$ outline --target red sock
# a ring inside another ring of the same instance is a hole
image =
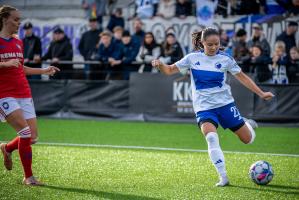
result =
[[[33,175],[32,172],[32,167],[31,169],[32,161],[32,155],[31,142],[31,138],[20,138],[19,140],[19,144],[18,149],[19,147],[19,153],[23,168],[25,176],[25,178],[31,177]]]
[[[20,137],[18,136],[12,140],[8,143],[7,143],[5,148],[6,152],[10,153],[17,149],[18,149],[19,139]]]

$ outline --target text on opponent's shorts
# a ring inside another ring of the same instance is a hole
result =
[[[245,123],[242,116],[241,116],[239,111],[234,103],[230,103],[230,104],[217,108],[209,110],[196,112],[196,115],[197,123],[201,125],[201,124],[205,122],[209,122],[215,125],[217,129],[219,123],[224,129],[228,128],[232,130],[233,131],[235,131],[242,127]]]
[[[6,98],[1,98],[0,101],[0,121],[5,121],[6,117],[13,112],[18,109],[21,109],[23,112],[24,119],[28,120],[26,119],[36,118],[36,115],[34,106],[32,98],[13,98],[10,97]]]

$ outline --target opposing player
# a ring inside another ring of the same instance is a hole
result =
[[[219,175],[220,180],[215,186],[225,186],[229,184],[229,180],[227,176],[225,165],[224,155],[220,147],[217,132],[218,123],[224,128],[228,128],[236,134],[243,143],[248,144],[252,143],[255,138],[255,133],[254,129],[256,125],[253,120],[249,121],[244,120],[241,116],[235,104],[231,93],[230,86],[225,83],[228,71],[235,76],[242,84],[262,98],[269,101],[274,95],[270,92],[264,92],[245,74],[241,70],[233,58],[219,50],[220,46],[220,40],[218,30],[211,28],[207,28],[200,32],[197,32],[192,35],[192,40],[194,47],[197,51],[189,54],[179,61],[171,65],[167,65],[158,60],[153,60],[152,65],[160,70],[163,74],[169,75],[180,72],[184,73],[190,68],[193,105],[198,124],[207,141],[209,156]]]
[[[59,69],[55,67],[51,66],[45,69],[31,68],[23,66],[23,46],[22,41],[15,36],[20,25],[20,13],[16,8],[4,5],[0,7],[0,120],[2,121],[6,120],[14,129],[17,133],[18,136],[7,144],[1,144],[1,149],[4,159],[4,164],[7,170],[12,170],[12,160],[11,155],[14,150],[18,149],[24,173],[24,178],[23,183],[26,185],[42,185],[42,183],[33,176],[31,165],[32,165],[32,154],[31,143],[35,143],[37,140],[37,124],[35,111],[31,95],[31,91],[25,75],[34,75],[41,74],[52,75],[56,73]]]

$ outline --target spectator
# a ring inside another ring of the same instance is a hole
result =
[[[51,42],[47,52],[46,53],[43,57],[42,60],[46,60],[51,59],[51,65],[58,67],[61,71],[62,72],[57,74],[52,78],[59,79],[71,79],[72,77],[73,69],[73,65],[71,64],[60,64],[59,61],[72,61],[73,56],[73,52],[72,45],[69,39],[61,28],[56,28],[53,33],[53,41]]]
[[[135,0],[136,6],[136,16],[141,19],[148,19],[154,17],[156,13],[159,1],[160,0]]]
[[[23,28],[25,32],[25,37],[23,38],[24,54],[24,65],[34,68],[40,68],[41,66],[40,62],[42,53],[41,42],[40,38],[36,36],[35,35],[33,32],[33,25],[29,22],[28,22],[24,24]],[[41,76],[39,75],[32,75],[27,77],[30,79],[41,79]],[[33,62],[35,63],[29,63],[29,61]]]
[[[123,45],[121,51],[121,59],[119,60],[112,60],[111,65],[121,65],[122,67],[123,75],[123,79],[128,80],[129,78],[130,73],[133,72],[138,71],[138,68],[136,64],[134,66],[133,61],[135,61],[135,60],[139,50],[139,47],[136,41],[132,40],[132,38],[129,32],[130,31],[124,31],[122,35],[122,41]]]
[[[90,18],[89,20],[89,24],[90,30],[89,30],[82,34],[82,36],[80,40],[78,48],[80,52],[81,55],[83,56],[84,60],[90,60],[92,52],[96,46],[99,40],[99,34],[100,34],[102,30],[98,28],[97,19],[95,18]]]
[[[165,63],[167,64],[174,63],[181,59],[184,55],[181,47],[174,34],[175,33],[167,33],[165,42],[162,45],[162,50],[160,60]]]
[[[106,12],[107,2],[106,0],[82,0],[81,7],[85,10],[85,14],[87,19],[92,18],[97,18],[97,21],[100,27],[102,27],[103,16],[104,16]]]
[[[251,40],[249,40],[247,45],[250,51],[251,51],[251,49],[254,45],[258,45],[262,47],[263,51],[263,52],[266,56],[270,56],[271,50],[270,45],[265,37],[263,33],[262,27],[260,25],[256,24],[254,24],[252,28],[253,28],[253,32]]]
[[[139,52],[136,58],[136,59],[138,62],[142,62],[145,64],[140,67],[140,72],[151,72],[152,70],[152,68],[151,61],[158,58],[160,56],[161,52],[161,48],[159,44],[155,41],[155,38],[152,32],[147,32],[145,35],[143,43],[139,50]]]
[[[285,43],[281,41],[277,41],[275,44],[274,54],[273,55],[272,60],[273,64],[272,67],[273,75],[272,80],[273,78],[273,83],[278,84],[288,84],[289,81],[288,80],[286,66],[288,63],[288,62],[285,50],[286,49],[285,44]]]
[[[192,14],[192,2],[191,4],[190,0],[178,0],[176,4],[176,7],[175,16],[180,18],[183,19],[187,17],[187,16],[191,16]]]
[[[261,2],[264,8],[264,12],[263,14],[271,15],[275,14],[279,15],[277,14],[284,14],[286,11],[282,6],[278,4],[276,0],[262,0]]]
[[[295,46],[296,46],[296,41],[299,41],[297,40],[296,39],[296,35],[295,37],[297,30],[298,32],[298,23],[294,21],[290,21],[285,31],[283,32],[278,36],[277,35],[276,41],[282,41],[284,42],[286,46],[286,51],[289,58],[289,53],[291,48]]]
[[[125,27],[125,23],[124,19],[122,15],[122,10],[121,8],[117,8],[114,13],[115,14],[112,14],[108,23],[107,28],[109,30],[112,32],[116,26],[119,26],[123,28]]]
[[[158,6],[158,10],[156,16],[158,16],[169,19],[174,17],[175,15],[176,6],[175,4],[175,0],[161,0]]]
[[[299,13],[299,0],[275,0],[278,4],[282,6],[289,14],[294,15],[298,15]]]
[[[290,50],[290,60],[287,72],[288,74],[290,84],[291,83],[299,83],[299,48],[297,47],[292,47]]]
[[[269,69],[269,65],[271,62],[271,58],[263,53],[263,51],[262,47],[258,45],[254,45],[252,48],[252,55],[249,62],[253,64],[253,68],[256,76],[257,82],[262,83],[271,83],[272,79],[272,72],[270,68]]]
[[[259,0],[239,0],[238,2],[237,0],[236,10],[236,14],[241,15],[258,14],[260,14],[260,11],[261,9]]]
[[[247,72],[251,71],[249,69],[250,66],[243,62],[249,59],[250,55],[249,49],[248,49],[246,41],[247,37],[247,32],[243,29],[239,29],[236,34],[236,38],[232,45],[233,55],[233,56],[237,62],[241,62],[242,63],[241,68],[242,66],[242,71]]]
[[[145,33],[142,28],[143,24],[141,20],[137,18],[136,18],[133,23],[133,27],[134,31],[132,37],[133,40],[137,40],[136,41],[139,45],[140,48],[142,42],[143,42],[145,34]]]
[[[228,1],[226,0],[218,0],[218,3],[215,13],[224,17],[225,18],[227,17],[228,13]]]
[[[114,44],[121,46],[122,44],[122,35],[124,30],[123,29],[121,26],[116,26],[115,28],[114,26],[113,33],[113,40]]]
[[[219,30],[220,36],[220,43],[222,47],[227,47],[229,43],[229,38],[226,31],[222,29]]]
[[[120,50],[119,46],[115,44],[112,40],[112,33],[109,31],[103,31],[100,35],[100,43],[97,56],[97,59],[103,63],[101,66],[101,69],[107,72],[101,73],[103,74],[95,74],[96,77],[94,78],[98,77],[100,79],[104,78],[109,79],[112,73],[119,71],[119,70],[115,68],[111,68],[110,64],[111,64],[113,60],[119,60],[120,58]],[[98,69],[92,69],[93,71]],[[111,66],[114,67],[114,66],[115,65]],[[93,76],[92,76],[93,78],[95,77]]]
[[[99,35],[102,30],[98,28],[97,18],[90,18],[89,21],[89,28],[91,29],[82,34],[78,47],[80,53],[83,57],[85,61],[89,60],[93,60],[94,55],[96,46],[99,41]],[[86,77],[88,77],[90,65],[89,64],[85,64],[84,66],[84,70],[86,75]]]

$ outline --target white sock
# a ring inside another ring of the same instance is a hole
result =
[[[253,142],[255,139],[256,135],[254,130],[251,125],[247,122],[245,122],[245,123],[250,131],[251,137],[251,139],[249,143],[248,144],[254,143]]]
[[[220,147],[217,133],[213,132],[209,132],[206,136],[206,140],[208,144],[208,150],[211,161],[215,167],[219,175],[222,179],[227,179],[227,177],[225,165],[224,155]]]

